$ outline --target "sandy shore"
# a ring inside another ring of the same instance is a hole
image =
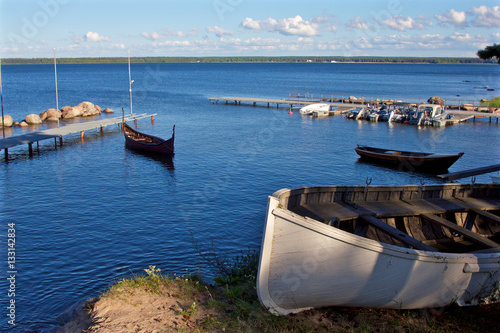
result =
[[[92,332],[154,332],[177,331],[189,331],[195,327],[203,326],[202,322],[216,315],[214,311],[205,306],[210,300],[210,292],[200,293],[190,297],[185,295],[177,285],[172,285],[168,290],[164,289],[157,293],[153,293],[145,288],[123,288],[102,296],[98,299],[86,305],[80,314],[56,332],[61,333]]]

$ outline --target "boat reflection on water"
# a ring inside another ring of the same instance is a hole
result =
[[[155,161],[162,165],[170,171],[173,172],[175,169],[174,165],[173,158],[172,156],[165,155],[161,155],[154,153],[147,152],[135,150],[128,150],[127,148],[126,152],[132,154],[136,156],[141,156],[145,158],[146,159],[150,159]]]

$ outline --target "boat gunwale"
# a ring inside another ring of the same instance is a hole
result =
[[[292,195],[296,195],[300,193],[321,193],[327,191],[334,192],[331,190],[336,190],[336,192],[344,192],[349,191],[349,193],[356,192],[372,192],[384,190],[387,191],[399,191],[404,189],[405,193],[409,193],[409,191],[419,191],[420,189],[428,191],[447,190],[454,190],[458,189],[463,190],[473,187],[474,189],[489,188],[493,185],[494,188],[496,184],[474,184],[474,185],[463,183],[446,183],[448,184],[424,185],[426,186],[414,185],[372,185],[368,186],[354,185],[329,185],[307,186],[285,188],[275,191],[271,196],[281,200],[284,195],[288,194],[288,197]]]
[[[433,153],[417,152],[398,150],[391,149],[387,149],[372,147],[362,145],[358,145],[355,150],[359,155],[368,154],[364,156],[371,154],[381,158],[385,158],[388,160],[398,160],[396,161],[411,159],[413,158],[418,159],[423,159],[426,161],[430,161],[434,159],[438,159],[460,157],[464,155],[464,152],[460,152],[455,154],[447,154]],[[386,152],[398,152],[402,154],[391,154]],[[383,151],[383,152],[374,151],[370,149],[373,149]]]
[[[372,246],[377,243],[381,249],[390,249],[399,253],[413,254],[420,258],[421,256],[437,258],[438,261],[444,258],[464,258],[468,259],[473,258],[489,258],[496,257],[500,258],[500,251],[491,253],[472,252],[454,253],[450,252],[428,251],[408,248],[396,245],[388,244],[357,235],[328,225],[315,219],[295,213],[287,207],[289,202],[284,201],[295,195],[322,193],[329,192],[344,192],[347,188],[350,193],[355,192],[361,193],[387,191],[394,192],[408,190],[404,192],[409,194],[410,190],[418,192],[426,190],[428,192],[440,190],[445,191],[470,190],[471,184],[462,184],[448,183],[450,184],[421,186],[415,185],[399,185],[393,186],[385,185],[369,186],[365,187],[361,186],[311,186],[292,188],[293,189],[286,188],[278,190],[268,197],[277,201],[276,208],[287,212],[293,216],[304,218],[308,221],[314,221],[315,226],[328,231],[334,230],[341,231],[342,236],[348,235],[352,240],[365,242],[366,240]],[[490,190],[492,187],[500,192],[500,185],[492,184],[474,184],[474,189],[478,190],[485,189]],[[364,215],[375,215],[373,214],[358,214],[358,217]],[[270,213],[274,216],[274,209]],[[354,203],[363,201],[355,200]]]
[[[160,145],[172,139],[169,139],[165,140],[165,139],[152,135],[143,133],[134,129],[129,125],[127,123],[123,123],[125,127],[126,128],[130,129],[133,133],[136,133],[146,137],[148,137],[156,139],[160,141],[159,143],[146,143],[140,142],[140,144]],[[137,142],[136,140],[125,132],[124,131],[125,136]]]
[[[278,208],[271,212],[273,216],[283,218],[283,215],[290,215],[287,217],[295,221],[288,220],[289,222],[312,230],[325,236],[358,248],[377,253],[387,255],[398,257],[410,260],[416,260],[442,264],[444,259],[452,263],[470,263],[470,259],[484,259],[499,258],[500,260],[500,248],[496,248],[499,252],[476,252],[456,253],[421,250],[385,243],[361,236],[333,227],[309,217],[302,216],[286,209]]]

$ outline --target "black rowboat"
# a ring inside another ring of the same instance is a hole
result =
[[[393,150],[358,145],[355,149],[356,152],[361,158],[382,164],[393,166],[397,166],[399,170],[414,171],[422,171],[435,174],[445,171],[465,153],[452,154],[448,155],[442,154]]]
[[[175,124],[173,128],[173,133],[171,138],[167,140],[154,136],[142,133],[135,130],[131,127],[125,123],[123,123],[124,127],[124,132],[126,147],[138,151],[162,155],[173,156],[174,152]]]

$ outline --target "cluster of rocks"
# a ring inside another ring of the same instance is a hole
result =
[[[72,119],[78,117],[87,117],[99,115],[102,113],[113,113],[114,111],[109,108],[102,110],[101,107],[90,102],[85,101],[75,106],[65,106],[58,110],[54,108],[47,109],[39,114],[30,114],[25,117],[25,119],[19,122],[13,120],[13,118],[9,115],[5,115],[2,120],[0,116],[0,126],[5,125],[5,127],[19,126],[24,127],[31,125],[38,125],[44,122],[57,122],[61,119]]]

